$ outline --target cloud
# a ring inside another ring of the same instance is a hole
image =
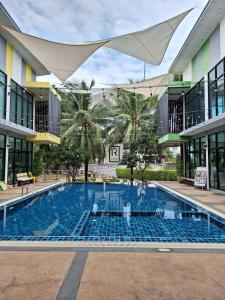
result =
[[[198,6],[187,16],[174,35],[162,64],[158,67],[146,65],[146,76],[148,77],[167,72],[168,69],[205,5],[207,0],[163,0],[159,0],[155,1],[151,0],[122,0],[118,1],[98,0],[60,0],[56,1],[50,0],[41,0],[37,1],[27,0],[10,0],[12,1],[1,0],[23,32],[59,42],[69,43],[73,43],[85,41],[91,41],[127,33],[143,29],[165,20],[178,14],[196,5]],[[82,65],[72,77],[73,78],[90,80],[94,77],[98,85],[103,82],[106,83],[127,82],[127,78],[139,79],[143,79],[143,62],[112,50],[104,48],[99,50]],[[50,77],[51,81],[56,81],[56,78]]]

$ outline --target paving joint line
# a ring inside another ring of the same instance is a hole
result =
[[[65,277],[59,290],[55,300],[76,300],[77,296],[77,293],[79,289],[80,283],[86,263],[88,256],[88,252],[86,251],[87,252],[82,251],[84,252],[79,252],[75,254],[75,255],[68,271]]]

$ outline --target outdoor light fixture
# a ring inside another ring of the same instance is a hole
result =
[[[40,89],[40,99],[43,99],[43,97],[41,93],[41,87]]]
[[[184,96],[184,91],[183,92],[182,90],[181,95]]]

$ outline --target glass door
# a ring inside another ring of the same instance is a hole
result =
[[[225,149],[223,148],[219,149],[218,150],[218,159],[217,157],[218,161],[218,188],[222,190],[225,190]]]

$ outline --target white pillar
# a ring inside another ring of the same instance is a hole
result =
[[[5,170],[4,179],[7,184],[8,178],[8,164],[9,150],[9,146],[8,148],[9,142],[9,137],[7,134],[6,138],[6,142],[5,155]]]
[[[10,118],[10,85],[11,79],[8,75],[7,78],[7,82],[6,97],[6,120],[9,120]]]
[[[209,190],[209,149],[208,136],[206,136],[206,149],[205,147],[206,155],[206,162],[207,176],[207,190]]]
[[[185,157],[186,159],[185,147],[185,143],[183,143],[182,146],[183,150],[182,148],[183,154],[183,176],[186,177],[186,171],[185,173],[186,169],[186,164]]]
[[[33,97],[33,128],[32,128],[35,132],[36,127],[35,129],[35,97]]]
[[[183,95],[183,130],[185,130],[186,114],[185,111],[185,95]]]
[[[206,74],[204,77],[204,92],[205,108],[205,121],[209,119],[209,110],[208,99],[209,101],[208,96],[208,77]]]

